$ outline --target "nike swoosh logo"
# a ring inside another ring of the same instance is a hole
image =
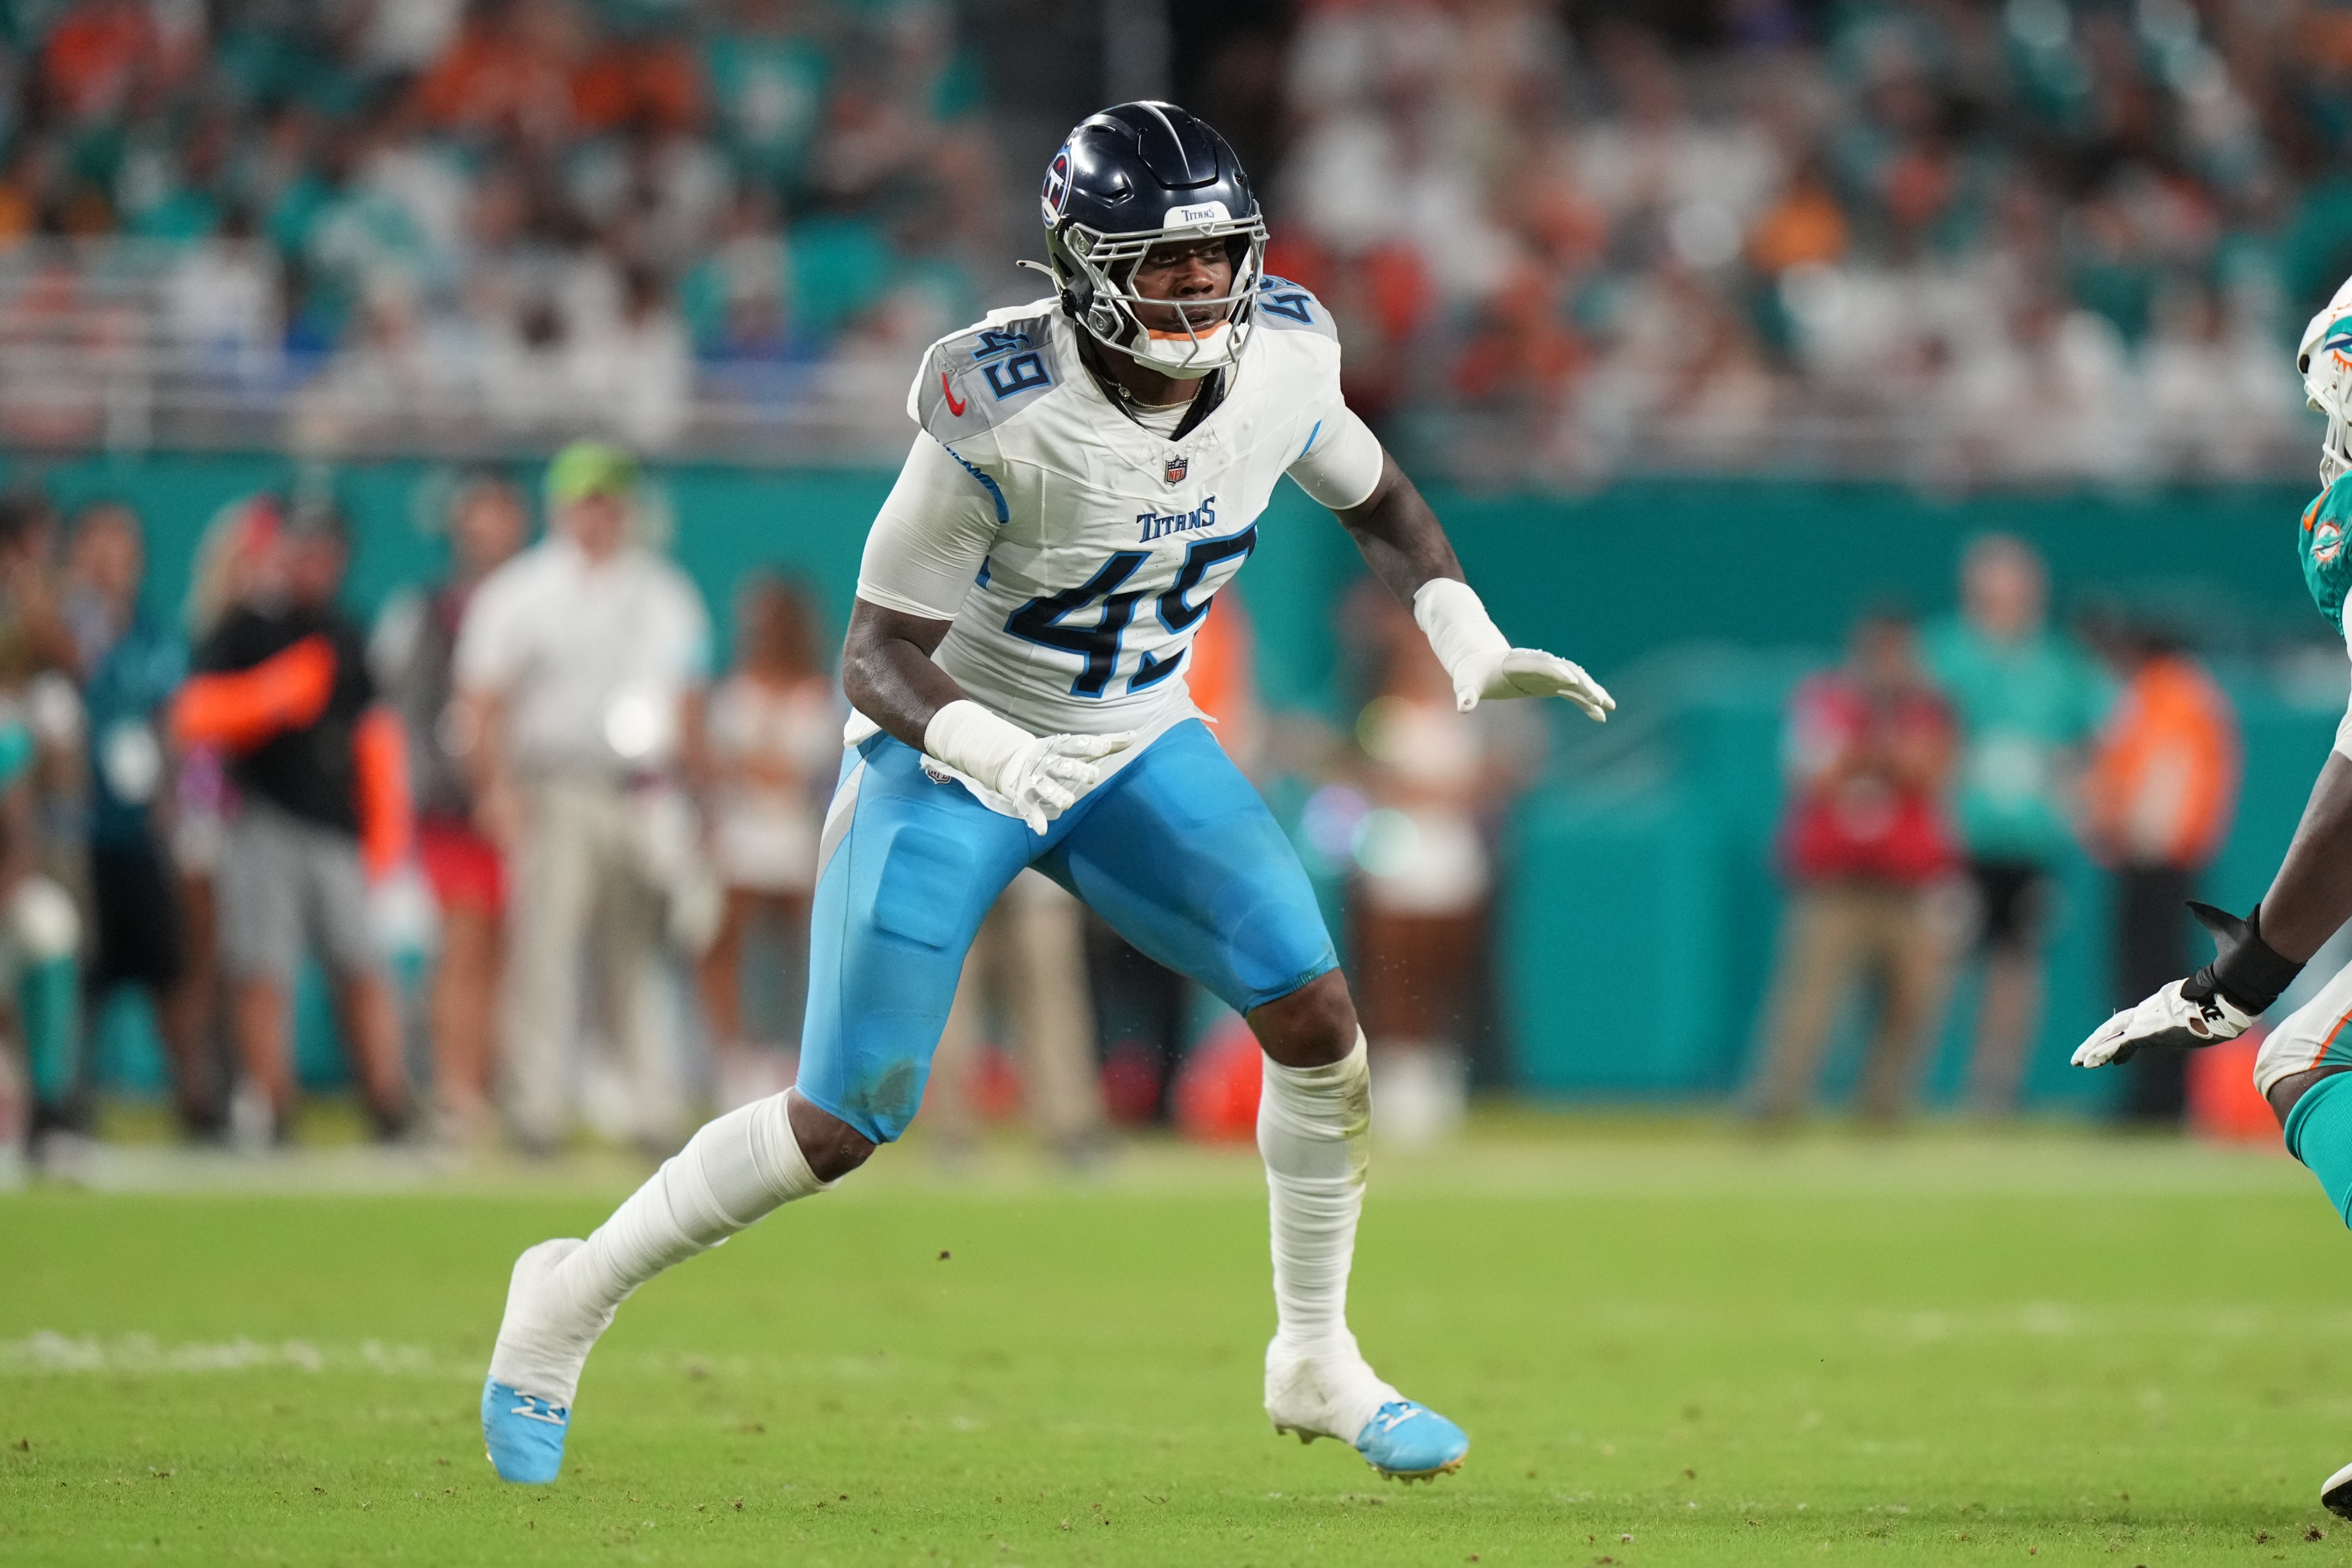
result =
[[[949,381],[949,373],[942,371],[940,374],[943,394],[951,416],[961,417],[968,409],[968,403],[957,400]]]

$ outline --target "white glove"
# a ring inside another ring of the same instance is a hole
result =
[[[1472,710],[1482,699],[1556,696],[1565,697],[1597,722],[1603,722],[1615,705],[1612,698],[1577,664],[1549,652],[1529,648],[1507,648],[1497,655],[1475,655],[1451,670],[1460,711]]]
[[[2256,1017],[2241,1010],[2216,989],[2197,999],[2183,994],[2184,981],[2172,982],[2132,1008],[2116,1013],[2078,1047],[2071,1059],[2076,1067],[2095,1068],[2126,1060],[2143,1046],[2162,1045],[2194,1047],[2209,1046],[2237,1037],[2252,1026]]]
[[[1449,578],[1434,578],[1423,584],[1413,598],[1413,614],[1452,680],[1460,711],[1471,711],[1482,700],[1556,696],[1566,698],[1596,721],[1603,721],[1616,705],[1605,689],[1575,663],[1539,649],[1513,647],[1491,620],[1475,593],[1464,583]]]
[[[1042,837],[1050,822],[1101,781],[1101,761],[1130,747],[1136,739],[1133,731],[1097,735],[1059,734],[1035,737],[969,700],[960,700],[939,710],[926,729],[924,751],[1004,799],[1007,808]]]

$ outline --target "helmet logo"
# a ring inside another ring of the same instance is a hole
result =
[[[1180,484],[1187,476],[1189,469],[1188,458],[1183,455],[1180,454],[1168,458],[1165,469],[1165,482],[1171,487]]]
[[[1066,142],[1052,160],[1045,176],[1042,195],[1042,203],[1049,224],[1062,214],[1066,203],[1070,188],[1070,161],[1069,145]]]
[[[1166,209],[1161,226],[1165,229],[1199,227],[1233,221],[1225,204],[1220,200],[1207,203],[1175,206]]]

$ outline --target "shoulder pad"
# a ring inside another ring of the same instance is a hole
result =
[[[1336,325],[1328,310],[1307,289],[1286,279],[1270,275],[1261,278],[1255,310],[1257,322],[1272,330],[1312,332],[1337,342]]]
[[[2337,630],[2342,633],[2347,589],[2352,589],[2352,553],[2347,551],[2347,530],[2352,530],[2352,475],[2346,475],[2313,500],[2303,514],[2298,537],[2298,552],[2306,584],[2317,606]]]
[[[1045,300],[993,311],[981,322],[941,339],[929,349],[909,395],[909,415],[944,446],[991,429],[1037,400],[1037,395],[1055,384],[1065,374],[1054,329],[1060,313],[1057,301]]]

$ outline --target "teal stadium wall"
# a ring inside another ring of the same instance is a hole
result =
[[[1901,487],[1713,480],[1628,483],[1571,498],[1433,493],[1472,577],[1511,635],[1580,658],[1621,696],[1621,714],[1602,731],[1555,714],[1553,765],[1508,825],[1499,957],[1505,1025],[1519,1084],[1545,1095],[1662,1099],[1719,1095],[1737,1086],[1770,960],[1778,903],[1770,862],[1780,704],[1796,676],[1829,658],[1854,613],[1892,595],[1927,615],[1945,613],[1965,540],[1990,527],[2025,534],[2048,554],[2062,606],[2094,590],[2193,618],[2206,630],[2247,732],[2248,783],[2237,826],[2210,881],[2210,894],[2241,908],[2259,896],[2343,709],[2343,661],[2303,593],[2292,538],[2305,493],[2290,486],[1937,500]],[[782,565],[814,582],[839,626],[853,590],[864,529],[891,480],[887,472],[754,470],[682,466],[660,471],[678,556],[727,627],[729,586],[747,567]],[[1338,715],[1335,607],[1360,569],[1344,534],[1297,490],[1283,488],[1244,578],[1268,704]],[[197,535],[218,506],[289,474],[277,457],[174,455],[9,464],[12,479],[39,479],[68,507],[104,494],[131,500],[148,520],[152,612],[174,619]],[[448,470],[400,461],[351,465],[337,479],[359,540],[351,597],[362,612],[437,567],[443,549],[428,521]],[[2042,1103],[2088,1107],[2112,1086],[2064,1067],[2065,1048],[2107,1009],[2103,879],[2074,864],[2054,944],[2051,1015],[2028,1087]],[[1931,1081],[1948,1096],[1959,1065],[1948,1040]],[[1964,981],[1949,1033],[1963,1035],[1973,1007]],[[2299,667],[2278,655],[2296,643],[2320,648]]]

